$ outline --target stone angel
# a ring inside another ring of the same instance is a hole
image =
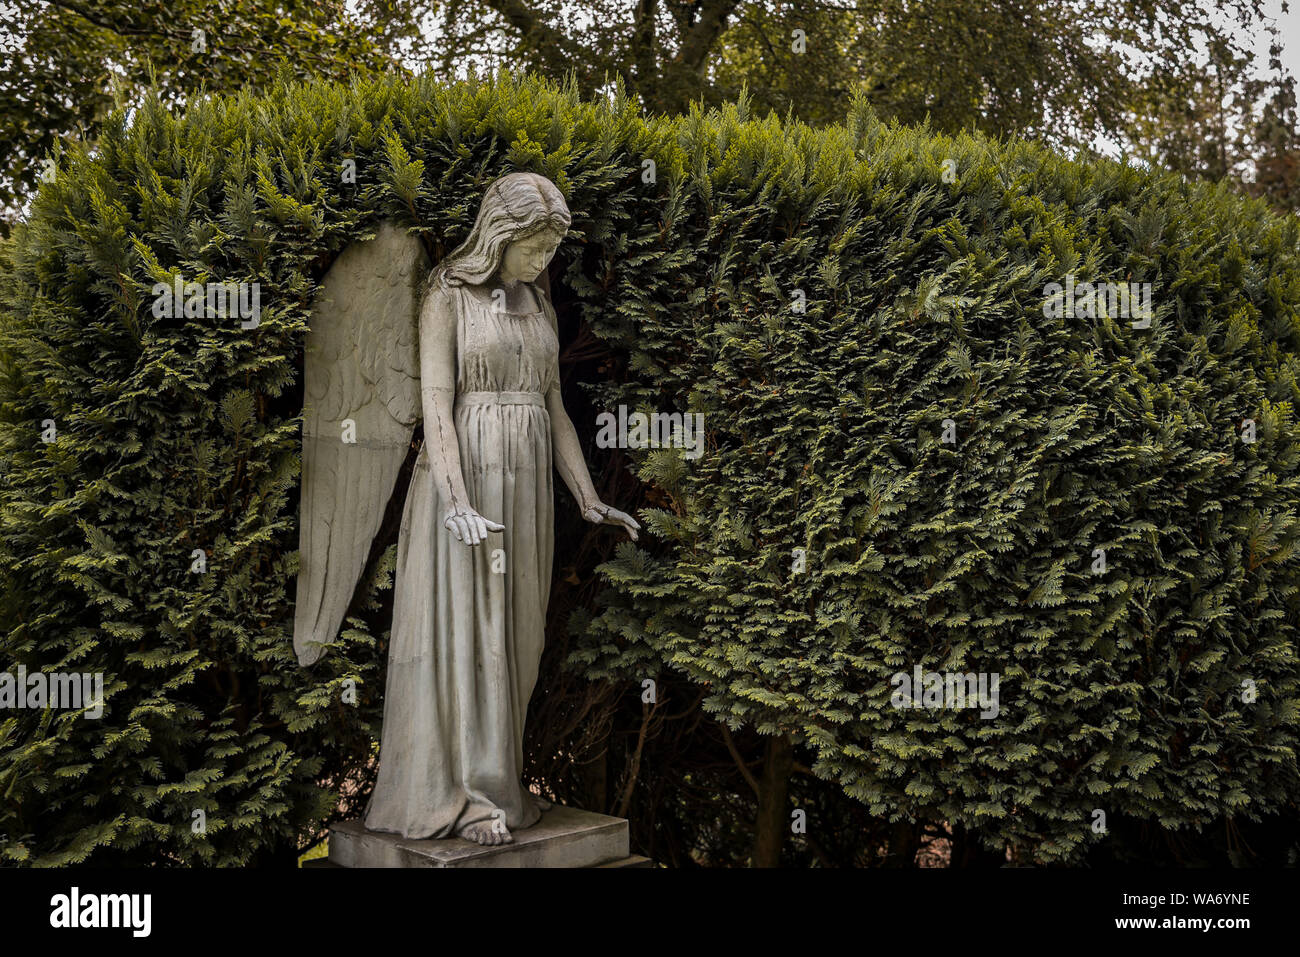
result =
[[[388,669],[377,781],[363,820],[367,828],[419,839],[457,836],[483,844],[509,843],[512,830],[534,825],[545,805],[521,784],[524,721],[542,655],[554,549],[552,463],[580,505],[584,519],[623,527],[634,540],[640,526],[632,517],[599,501],[573,425],[561,404],[556,316],[547,291],[537,284],[572,221],[561,190],[540,174],[510,173],[489,184],[469,237],[424,278],[425,255],[418,239],[385,222],[373,240],[347,247],[330,269],[313,310],[306,357],[300,556],[294,642],[300,665],[311,665],[337,635],[421,416],[425,430],[400,524]]]

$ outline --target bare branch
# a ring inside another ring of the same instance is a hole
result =
[[[574,48],[567,34],[551,26],[519,0],[485,0],[488,6],[496,12],[527,41],[529,46],[540,54],[549,54],[546,58],[562,73],[562,67],[579,61],[579,54]]]
[[[688,34],[685,35],[675,58],[676,62],[683,65],[698,74],[703,72],[707,59],[719,37],[725,29],[727,19],[738,5],[739,0],[706,0],[697,19]]]
[[[738,751],[726,725],[719,723],[724,740],[729,751],[745,779],[753,790],[756,796],[761,796],[761,788],[757,780],[749,770]]]

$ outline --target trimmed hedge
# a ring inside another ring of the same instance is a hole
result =
[[[597,407],[705,414],[706,453],[691,461],[678,449],[627,450],[648,504],[639,514],[651,533],[604,564],[599,606],[572,615],[573,664],[591,679],[633,683],[670,672],[704,691],[702,707],[731,727],[787,736],[812,758],[812,770],[884,819],[952,822],[1026,862],[1078,861],[1099,841],[1094,815],[1185,831],[1296,811],[1300,676],[1297,654],[1298,224],[1220,190],[1106,161],[1069,161],[1032,145],[884,126],[857,100],[843,125],[820,130],[748,116],[745,107],[646,119],[624,101],[581,103],[571,89],[510,76],[447,86],[392,78],[285,86],[265,97],[212,98],[174,117],[154,100],[110,123],[94,154],[74,148],[0,255],[0,616],[4,667],[105,673],[105,716],[22,710],[0,715],[0,859],[42,864],[148,862],[235,864],[286,858],[332,814],[354,813],[369,784],[383,688],[385,605],[394,552],[378,550],[346,630],[319,666],[299,670],[291,652],[302,347],[312,298],[332,258],[388,216],[414,229],[437,259],[468,234],[483,187],[502,172],[525,168],[554,178],[569,198],[574,224],[551,275],[562,319],[587,326],[609,349]],[[1156,312],[1149,330],[1116,318],[1048,318],[1046,288],[1070,275],[1080,282],[1152,282]],[[892,675],[913,670],[998,673],[1000,713],[893,708]],[[217,317],[154,317],[152,287],[185,280],[261,283],[260,326]],[[619,469],[623,455],[590,448],[593,471]]]

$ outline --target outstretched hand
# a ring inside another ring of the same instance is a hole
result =
[[[582,512],[585,520],[598,524],[610,524],[624,527],[633,541],[637,540],[640,526],[630,515],[597,501]]]
[[[504,530],[504,525],[488,520],[467,504],[447,510],[444,520],[444,527],[451,531],[460,542],[473,546],[486,541],[489,532],[500,532]]]

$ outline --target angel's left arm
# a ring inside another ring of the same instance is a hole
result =
[[[562,404],[557,354],[551,385],[547,391],[545,399],[551,426],[553,457],[557,469],[579,504],[582,517],[591,523],[612,525],[623,528],[632,540],[637,540],[640,525],[632,516],[603,503],[598,497],[589,473],[574,426]],[[541,300],[558,343],[558,325],[553,307],[547,297]]]
[[[552,383],[545,395],[545,400],[551,426],[553,457],[556,469],[580,506],[580,512],[584,513],[600,503],[580,446],[576,430],[563,405],[560,388],[560,381],[557,356],[556,366],[552,371]],[[539,294],[543,307],[558,341],[558,327],[555,313],[547,297]]]

